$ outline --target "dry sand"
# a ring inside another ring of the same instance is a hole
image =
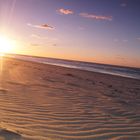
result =
[[[138,80],[96,73],[73,69],[35,63],[12,59],[5,58],[1,64],[0,81],[0,129],[0,140],[72,140],[140,140],[140,80]]]

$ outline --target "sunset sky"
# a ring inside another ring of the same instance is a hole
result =
[[[6,52],[10,53],[14,53],[32,55],[49,57],[69,59],[102,63],[119,65],[140,67],[140,0],[0,0],[0,36],[4,36],[8,39],[14,42],[14,47],[10,50]],[[0,48],[5,47],[1,46]]]

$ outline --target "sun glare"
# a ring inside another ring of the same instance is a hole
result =
[[[0,55],[4,55],[6,53],[10,53],[12,49],[13,49],[15,45],[14,40],[9,39],[8,37],[2,36],[0,34]]]

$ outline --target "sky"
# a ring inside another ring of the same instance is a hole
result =
[[[15,45],[8,53],[13,53],[47,57],[67,59],[84,61],[108,64],[127,66],[134,67],[140,67],[140,4],[140,0],[0,0],[0,36],[6,36],[6,38],[13,40]],[[1,40],[0,43],[1,46]]]

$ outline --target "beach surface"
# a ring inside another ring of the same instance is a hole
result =
[[[25,61],[9,58],[4,58],[0,60],[0,140],[140,140],[140,80],[133,79],[98,73],[91,72],[51,65]]]

